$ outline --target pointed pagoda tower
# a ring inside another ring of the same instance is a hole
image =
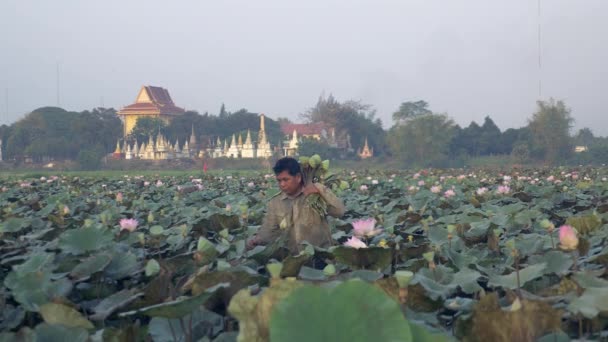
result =
[[[250,129],[247,133],[246,139],[241,152],[242,158],[256,158],[256,150],[254,145],[252,142]]]
[[[370,149],[368,145],[368,140],[366,136],[364,147],[361,149],[359,149],[358,154],[361,159],[365,159],[373,157],[373,148]]]
[[[120,141],[118,139],[117,141],[116,148],[112,155],[113,158],[118,159],[122,159],[123,157],[123,153],[120,145]]]
[[[235,159],[240,157],[240,154],[238,148],[237,142],[234,134],[233,133],[231,143],[226,156],[231,158],[235,158]]]
[[[258,137],[257,156],[259,158],[268,158],[272,156],[272,150],[270,144],[267,139],[265,129],[265,118],[264,114],[260,114],[260,129]]]

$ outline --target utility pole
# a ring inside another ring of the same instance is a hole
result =
[[[542,97],[542,59],[541,30],[541,0],[538,0],[538,68],[539,68],[538,72],[539,76],[538,83],[538,94],[540,100]]]
[[[60,107],[60,77],[59,62],[57,62],[56,65],[56,93],[57,107]]]

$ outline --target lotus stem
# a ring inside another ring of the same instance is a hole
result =
[[[576,252],[576,250],[573,250],[571,254],[573,261],[573,269],[574,271],[578,271],[578,258]]]
[[[517,254],[515,257],[515,264],[517,280],[517,290],[518,296],[522,297],[521,296],[521,289],[520,282],[519,263],[519,257]]]
[[[406,287],[402,287],[400,288],[399,289],[399,300],[402,305],[406,305],[407,301],[408,293],[408,288]]]

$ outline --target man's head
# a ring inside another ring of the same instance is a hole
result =
[[[289,195],[295,195],[299,190],[302,185],[302,176],[300,166],[297,160],[290,157],[286,157],[278,160],[273,168],[276,178],[279,184],[280,190]]]

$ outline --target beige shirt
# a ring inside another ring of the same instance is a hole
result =
[[[305,196],[301,189],[300,192],[294,196],[289,196],[285,193],[281,193],[273,198],[269,201],[266,214],[264,218],[262,226],[258,232],[258,236],[262,243],[268,243],[275,240],[283,233],[287,233],[288,248],[292,253],[296,253],[302,250],[301,242],[306,241],[316,246],[323,247],[329,247],[332,243],[331,233],[326,217],[322,217],[313,209],[308,204]],[[343,202],[322,184],[314,183],[319,190],[321,195],[325,200],[327,204],[327,213],[332,216],[337,218],[344,215],[345,209]],[[281,228],[281,222],[283,222],[284,229]]]

